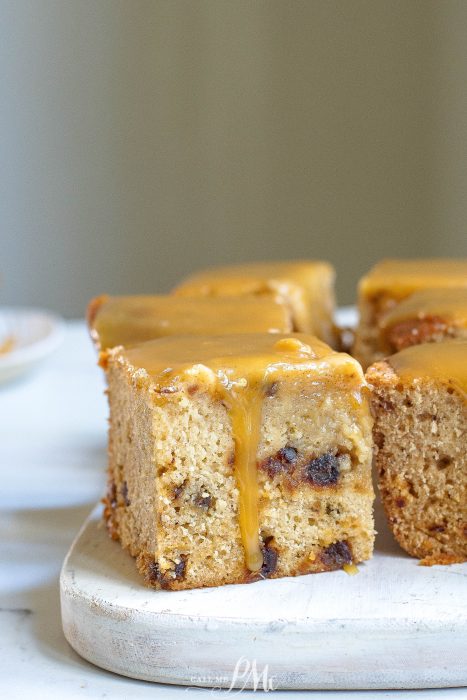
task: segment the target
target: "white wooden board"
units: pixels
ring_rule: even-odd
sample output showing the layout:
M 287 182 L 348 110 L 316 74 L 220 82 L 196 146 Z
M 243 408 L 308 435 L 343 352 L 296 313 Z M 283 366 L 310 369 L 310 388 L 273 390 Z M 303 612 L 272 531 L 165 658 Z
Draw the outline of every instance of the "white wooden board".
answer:
M 351 578 L 342 571 L 208 589 L 178 592 L 148 590 L 143 585 L 131 557 L 106 535 L 99 506 L 85 523 L 64 563 L 60 581 L 63 628 L 68 641 L 80 655 L 98 666 L 126 676 L 159 682 L 221 687 L 262 688 L 264 678 L 276 689 L 364 689 L 453 687 L 467 685 L 467 564 L 426 568 L 404 554 L 386 530 L 382 517 L 377 517 L 377 550 L 372 561 L 359 566 L 359 574 Z

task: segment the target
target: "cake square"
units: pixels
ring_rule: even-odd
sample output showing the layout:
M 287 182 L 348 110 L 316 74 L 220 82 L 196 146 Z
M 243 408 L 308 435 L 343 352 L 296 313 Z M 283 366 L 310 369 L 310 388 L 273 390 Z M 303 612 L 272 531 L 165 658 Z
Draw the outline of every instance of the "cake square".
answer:
M 433 344 L 422 344 L 409 347 L 383 361 L 371 365 L 366 376 L 372 390 L 372 406 L 374 418 L 375 463 L 378 475 L 378 485 L 390 527 L 399 544 L 410 554 L 421 559 L 424 564 L 442 564 L 467 560 L 467 462 L 466 449 L 467 427 L 467 341 L 452 340 Z
M 175 335 L 193 335 L 230 334 L 256 332 L 286 333 L 292 331 L 291 313 L 285 305 L 267 297 L 219 298 L 189 298 L 166 295 L 111 296 L 103 295 L 92 300 L 88 306 L 87 317 L 91 336 L 98 350 L 103 354 L 112 347 L 121 346 L 129 347 L 156 338 Z
M 311 335 L 248 334 L 227 336 L 161 338 L 126 350 L 116 348 L 109 351 L 107 376 L 110 407 L 109 456 L 109 489 L 105 511 L 109 531 L 137 560 L 137 565 L 147 584 L 156 588 L 180 589 L 255 581 L 260 578 L 287 576 L 338 569 L 370 558 L 374 539 L 372 507 L 374 497 L 371 480 L 371 419 L 366 384 L 359 364 L 348 355 L 337 353 Z
M 248 295 L 273 297 L 288 307 L 292 314 L 294 331 L 309 333 L 315 335 L 333 347 L 337 345 L 337 335 L 333 320 L 335 302 L 334 293 L 335 271 L 329 263 L 322 261 L 305 260 L 303 261 L 246 263 L 207 269 L 191 275 L 174 290 L 174 294 L 183 296 L 236 297 Z
M 467 340 L 467 287 L 461 288 L 426 289 L 416 292 L 382 315 L 378 322 L 377 352 L 385 356 L 393 354 L 410 346 L 430 342 L 440 342 L 444 340 L 459 338 Z
M 373 362 L 383 358 L 386 351 L 380 347 L 381 335 L 378 325 L 382 316 L 392 310 L 400 303 L 415 292 L 428 289 L 437 290 L 448 288 L 467 288 L 467 259 L 437 259 L 400 260 L 389 259 L 378 262 L 359 283 L 358 302 L 360 316 L 352 354 L 366 367 Z

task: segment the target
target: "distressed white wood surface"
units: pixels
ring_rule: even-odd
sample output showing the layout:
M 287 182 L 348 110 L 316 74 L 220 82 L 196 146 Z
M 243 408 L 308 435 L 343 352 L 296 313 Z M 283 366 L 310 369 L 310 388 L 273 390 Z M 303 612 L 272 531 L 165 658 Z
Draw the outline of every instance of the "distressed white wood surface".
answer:
M 277 689 L 362 689 L 455 687 L 467 684 L 467 564 L 426 568 L 404 554 L 386 530 L 382 518 L 378 518 L 377 551 L 371 561 L 359 566 L 359 574 L 351 578 L 342 571 L 209 589 L 178 592 L 148 590 L 143 586 L 132 558 L 108 537 L 101 521 L 100 505 L 83 527 L 63 565 L 60 583 L 63 627 L 68 641 L 81 656 L 101 667 L 131 677 L 160 682 L 222 687 L 231 686 L 236 664 L 243 657 L 241 671 L 254 662 L 259 675 L 267 668 L 267 677 Z M 254 687 L 254 674 L 237 676 L 236 687 Z

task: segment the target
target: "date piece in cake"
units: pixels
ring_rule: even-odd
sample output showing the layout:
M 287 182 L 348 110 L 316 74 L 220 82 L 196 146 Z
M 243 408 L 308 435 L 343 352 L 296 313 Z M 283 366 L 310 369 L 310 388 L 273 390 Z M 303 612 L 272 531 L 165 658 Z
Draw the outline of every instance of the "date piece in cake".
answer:
M 359 283 L 359 311 L 360 317 L 352 353 L 365 367 L 375 361 L 383 358 L 386 352 L 380 348 L 380 331 L 379 324 L 382 317 L 415 292 L 426 289 L 467 288 L 467 259 L 422 259 L 420 260 L 385 260 L 378 263 Z
M 311 335 L 248 334 L 227 336 L 161 338 L 126 350 L 115 348 L 109 351 L 108 390 L 110 404 L 109 489 L 105 511 L 109 533 L 137 558 L 137 566 L 150 587 L 180 589 L 248 582 L 267 577 L 278 577 L 339 569 L 370 558 L 373 546 L 371 462 L 372 450 L 368 390 L 359 364 L 348 355 L 337 353 Z
M 87 316 L 91 335 L 98 350 L 102 352 L 119 345 L 127 347 L 164 336 L 183 335 L 233 334 L 237 333 L 260 332 L 286 333 L 292 330 L 291 315 L 287 308 L 271 299 L 246 297 L 241 299 L 225 298 L 184 298 L 166 295 L 167 296 L 102 296 L 92 300 L 89 305 Z
M 369 367 L 366 377 L 372 389 L 372 407 L 375 420 L 374 425 L 375 459 L 381 496 L 390 526 L 399 544 L 410 554 L 421 559 L 424 564 L 439 564 L 466 561 L 467 554 L 467 341 L 451 340 L 439 343 L 413 346 Z
M 174 290 L 174 294 L 189 296 L 237 296 L 249 295 L 274 297 L 286 305 L 291 311 L 295 331 L 310 333 L 315 335 L 330 345 L 335 346 L 337 336 L 333 321 L 334 307 L 334 287 L 335 271 L 329 263 L 321 261 L 247 263 L 203 270 L 190 276 Z

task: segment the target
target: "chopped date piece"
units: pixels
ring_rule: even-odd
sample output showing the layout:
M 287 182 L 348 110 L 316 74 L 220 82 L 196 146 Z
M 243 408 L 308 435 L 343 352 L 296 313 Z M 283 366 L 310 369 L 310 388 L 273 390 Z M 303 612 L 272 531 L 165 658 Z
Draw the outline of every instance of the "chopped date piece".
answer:
M 321 552 L 321 560 L 326 567 L 330 569 L 337 569 L 342 567 L 343 565 L 352 563 L 352 553 L 349 544 L 345 541 L 339 541 L 329 546 Z
M 147 575 L 149 582 L 154 583 L 159 582 L 161 577 L 160 570 L 158 563 L 154 561 L 150 561 L 148 565 L 147 570 Z
M 112 480 L 109 485 L 108 494 L 108 499 L 110 507 L 113 509 L 116 507 L 117 503 L 117 489 L 116 484 L 114 480 Z
M 275 571 L 277 567 L 278 555 L 277 551 L 270 545 L 274 538 L 271 536 L 265 540 L 264 545 L 262 549 L 263 557 L 263 564 L 259 573 L 262 578 L 266 578 L 270 576 Z
M 124 501 L 125 506 L 130 506 L 131 502 L 128 496 L 128 488 L 127 483 L 128 482 L 124 481 L 121 488 L 121 494 Z
M 373 435 L 373 439 L 375 444 L 379 449 L 383 449 L 384 448 L 385 438 L 383 433 L 379 431 L 374 431 Z
M 291 472 L 297 460 L 298 454 L 297 449 L 287 445 L 280 449 L 275 455 L 268 458 L 261 465 L 267 472 L 271 479 L 277 474 L 284 472 Z
M 179 580 L 184 578 L 186 569 L 186 559 L 187 559 L 186 555 L 181 555 L 180 560 L 176 565 L 174 570 L 175 576 L 176 579 Z
M 210 507 L 211 505 L 212 497 L 209 495 L 204 495 L 204 491 L 203 493 L 198 495 L 195 499 L 195 505 L 202 509 L 207 511 Z
M 295 448 L 286 445 L 285 447 L 279 450 L 278 454 L 285 462 L 292 463 L 296 462 L 297 458 L 297 451 Z
M 275 396 L 277 392 L 279 387 L 279 383 L 277 382 L 271 382 L 267 387 L 265 393 L 267 397 L 271 397 Z
M 184 489 L 184 486 L 185 482 L 183 482 L 183 483 L 175 487 L 173 492 L 174 494 L 174 498 L 175 500 L 179 498 Z
M 335 485 L 340 477 L 339 465 L 337 456 L 331 453 L 327 453 L 319 457 L 310 461 L 307 465 L 305 469 L 306 478 L 314 485 L 319 486 L 328 486 Z
M 160 569 L 159 565 L 156 561 L 149 562 L 147 570 L 147 577 L 150 583 L 159 583 L 162 589 L 170 588 L 170 582 L 174 580 L 180 580 L 184 578 L 186 570 L 186 563 L 187 555 L 181 555 L 180 560 L 175 566 L 173 572 L 169 571 L 163 573 Z
M 378 398 L 378 406 L 381 410 L 386 412 L 390 412 L 394 410 L 394 405 L 390 400 L 382 398 Z

